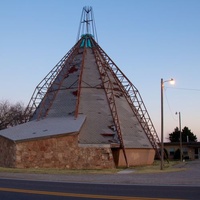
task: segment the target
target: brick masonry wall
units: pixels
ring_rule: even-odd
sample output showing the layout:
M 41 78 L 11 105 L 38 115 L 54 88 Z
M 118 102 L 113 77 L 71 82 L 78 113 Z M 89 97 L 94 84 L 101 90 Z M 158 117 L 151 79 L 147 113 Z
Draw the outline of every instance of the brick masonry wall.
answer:
M 14 142 L 5 138 L 1 136 L 0 137 L 0 166 L 3 167 L 14 167 L 15 165 L 15 153 L 16 151 Z
M 112 155 L 111 149 L 107 148 L 83 147 L 78 147 L 77 135 L 72 136 L 65 136 L 53 138 L 41 139 L 30 141 L 17 142 L 16 147 L 16 162 L 15 167 L 20 168 L 57 168 L 80 169 L 94 169 L 113 168 L 115 167 Z

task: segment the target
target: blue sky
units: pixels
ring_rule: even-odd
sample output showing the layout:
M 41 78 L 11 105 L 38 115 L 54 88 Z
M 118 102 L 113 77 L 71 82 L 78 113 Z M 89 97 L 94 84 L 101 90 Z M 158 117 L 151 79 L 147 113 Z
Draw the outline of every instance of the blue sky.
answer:
M 200 114 L 200 108 L 199 104 L 200 94 L 200 81 L 199 77 L 200 71 L 200 1 L 196 0 L 109 0 L 36 0 L 32 1 L 26 0 L 0 0 L 0 64 L 1 74 L 0 83 L 1 87 L 0 100 L 8 100 L 14 103 L 20 101 L 27 104 L 36 86 L 45 76 L 71 48 L 76 42 L 81 13 L 84 6 L 92 6 L 94 12 L 99 44 L 138 89 L 142 97 L 158 133 L 160 137 L 160 79 L 168 80 L 173 77 L 176 81 L 176 85 L 170 86 L 166 81 L 164 92 L 164 129 L 165 139 L 171 133 L 178 124 L 178 117 L 174 112 L 181 112 L 182 123 L 182 127 L 186 126 L 190 128 L 200 142 L 200 128 L 199 124 Z

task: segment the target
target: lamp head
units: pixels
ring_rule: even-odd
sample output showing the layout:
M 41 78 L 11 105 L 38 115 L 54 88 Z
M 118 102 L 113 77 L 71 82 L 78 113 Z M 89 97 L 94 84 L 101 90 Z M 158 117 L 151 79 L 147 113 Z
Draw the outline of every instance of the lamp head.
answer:
M 172 78 L 171 77 L 170 84 L 174 85 L 175 84 L 175 80 Z

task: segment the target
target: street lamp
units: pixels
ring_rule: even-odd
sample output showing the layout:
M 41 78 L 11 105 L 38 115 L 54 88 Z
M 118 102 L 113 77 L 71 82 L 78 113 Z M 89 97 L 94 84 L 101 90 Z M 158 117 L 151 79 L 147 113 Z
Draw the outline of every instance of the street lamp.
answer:
M 183 156 L 182 147 L 182 139 L 181 126 L 181 113 L 180 112 L 176 112 L 176 114 L 179 114 L 179 124 L 180 138 L 180 160 L 182 163 L 182 154 Z
M 173 84 L 175 83 L 174 79 L 170 79 L 170 80 L 163 81 L 163 79 L 161 79 L 161 162 L 160 169 L 163 170 L 164 154 L 164 150 L 163 135 L 164 130 L 163 121 L 163 117 L 164 119 L 163 114 L 163 95 L 164 83 L 167 82 L 171 82 L 169 83 Z

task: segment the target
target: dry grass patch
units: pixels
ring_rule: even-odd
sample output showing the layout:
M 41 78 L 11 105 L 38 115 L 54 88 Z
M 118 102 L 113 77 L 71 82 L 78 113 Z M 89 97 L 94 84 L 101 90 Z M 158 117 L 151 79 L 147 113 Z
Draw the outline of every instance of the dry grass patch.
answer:
M 119 172 L 117 171 L 121 171 L 118 169 L 79 169 L 81 170 L 75 169 L 64 169 L 46 168 L 29 168 L 25 169 L 11 168 L 6 168 L 0 167 L 0 173 L 6 172 L 9 173 L 25 173 L 42 174 L 113 174 Z
M 156 173 L 171 172 L 175 172 L 185 170 L 185 169 L 180 161 L 168 161 L 170 162 L 165 161 L 164 164 L 163 170 L 160 169 L 160 161 L 153 161 L 155 162 L 151 165 L 145 166 L 138 166 L 131 168 L 133 169 L 135 173 Z M 181 163 L 181 167 L 177 167 L 180 166 Z
M 108 169 L 79 169 L 81 170 L 73 169 L 58 169 L 52 168 L 28 168 L 24 169 L 12 168 L 6 168 L 0 167 L 0 173 L 6 172 L 7 173 L 23 173 L 42 174 L 114 174 L 125 169 L 126 168 Z M 157 173 L 170 172 L 174 172 L 178 171 L 185 170 L 184 167 L 175 167 L 182 163 L 179 161 L 169 161 L 169 164 L 166 160 L 164 163 L 164 169 L 162 170 L 160 170 L 160 161 L 155 161 L 152 165 L 144 166 L 129 167 L 130 171 L 132 168 L 134 174 L 135 173 Z

